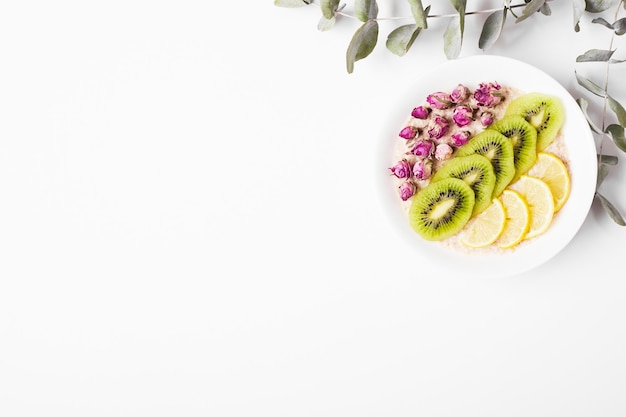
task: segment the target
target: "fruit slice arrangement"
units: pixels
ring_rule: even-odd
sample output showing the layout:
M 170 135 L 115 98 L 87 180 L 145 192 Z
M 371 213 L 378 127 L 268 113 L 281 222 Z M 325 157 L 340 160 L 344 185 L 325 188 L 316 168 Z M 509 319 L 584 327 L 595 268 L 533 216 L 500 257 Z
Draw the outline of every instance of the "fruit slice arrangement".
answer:
M 564 109 L 556 97 L 538 93 L 529 93 L 516 98 L 509 103 L 504 116 L 485 130 L 477 134 L 464 145 L 434 174 L 429 183 L 414 196 L 409 211 L 410 224 L 419 235 L 428 240 L 441 240 L 458 234 L 460 242 L 469 247 L 483 247 L 493 245 L 503 248 L 511 248 L 523 241 L 540 235 L 548 229 L 556 212 L 563 206 L 569 196 L 570 186 L 569 172 L 563 161 L 553 154 L 544 151 L 556 138 L 564 122 Z

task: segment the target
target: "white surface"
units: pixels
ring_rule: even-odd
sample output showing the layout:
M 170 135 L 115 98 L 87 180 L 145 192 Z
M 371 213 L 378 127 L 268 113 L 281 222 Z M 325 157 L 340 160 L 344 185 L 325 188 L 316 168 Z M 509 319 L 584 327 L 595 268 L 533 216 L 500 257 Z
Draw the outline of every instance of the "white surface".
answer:
M 380 173 L 387 171 L 387 175 L 378 175 L 380 187 L 380 199 L 392 221 L 397 225 L 398 233 L 412 249 L 420 265 L 437 271 L 446 276 L 459 274 L 474 278 L 502 278 L 530 271 L 543 264 L 559 253 L 573 238 L 587 217 L 595 193 L 597 173 L 597 159 L 594 139 L 585 116 L 569 92 L 552 77 L 535 67 L 516 59 L 491 55 L 477 55 L 446 61 L 429 69 L 424 76 L 428 81 L 417 81 L 408 86 L 408 91 L 396 95 L 387 100 L 388 110 L 387 119 L 379 135 L 379 156 L 375 170 Z M 539 92 L 559 97 L 564 109 L 565 123 L 561 130 L 563 145 L 567 151 L 567 162 L 571 175 L 571 188 L 567 203 L 555 216 L 548 230 L 540 236 L 522 243 L 509 251 L 463 250 L 424 240 L 412 230 L 399 198 L 397 179 L 388 173 L 388 168 L 396 164 L 397 160 L 393 151 L 397 146 L 397 141 L 405 141 L 398 137 L 398 132 L 405 124 L 413 108 L 423 103 L 429 94 L 439 91 L 450 91 L 460 82 L 473 90 L 485 82 L 498 82 L 503 85 L 515 88 L 522 92 Z
M 0 363 L 0 414 L 4 416 L 395 416 L 622 416 L 626 410 L 626 283 L 622 258 L 626 230 L 616 225 L 595 204 L 575 239 L 554 258 L 534 271 L 511 278 L 492 280 L 437 276 L 437 269 L 416 263 L 412 246 L 401 243 L 374 190 L 379 132 L 387 112 L 385 98 L 412 84 L 427 67 L 445 61 L 441 38 L 444 21 L 434 22 L 408 55 L 399 59 L 384 49 L 384 37 L 397 23 L 383 21 L 379 46 L 348 75 L 345 70 L 345 49 L 358 23 L 344 18 L 329 33 L 316 31 L 319 9 L 278 9 L 269 1 L 232 2 L 110 2 L 100 5 L 82 2 L 11 2 L 0 13 Z M 590 48 L 608 48 L 610 33 L 584 17 L 579 34 L 573 31 L 569 2 L 552 2 L 553 16 L 535 16 L 517 26 L 508 20 L 505 35 L 488 53 L 524 60 L 550 74 L 574 95 L 599 103 L 577 86 L 573 73 L 604 76 L 595 64 L 575 64 L 575 57 Z M 624 167 L 615 168 L 601 190 L 625 212 Z M 484 16 L 471 16 L 461 56 L 479 55 L 477 23 Z M 625 84 L 612 82 L 613 97 L 626 102 Z M 406 9 L 381 3 L 381 17 Z M 613 80 L 624 79 L 624 66 L 613 66 Z M 623 59 L 624 36 L 614 44 Z M 451 11 L 446 2 L 436 2 L 441 11 Z

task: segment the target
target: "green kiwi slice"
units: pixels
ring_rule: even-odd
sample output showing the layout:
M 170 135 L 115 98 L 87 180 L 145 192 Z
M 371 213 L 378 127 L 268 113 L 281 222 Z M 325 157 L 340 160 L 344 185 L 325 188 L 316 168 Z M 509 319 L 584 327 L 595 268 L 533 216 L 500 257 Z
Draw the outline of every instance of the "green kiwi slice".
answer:
M 451 177 L 436 181 L 432 181 L 414 196 L 409 211 L 409 219 L 411 227 L 424 239 L 432 241 L 438 241 L 457 234 L 464 227 L 471 217 L 475 200 L 474 191 L 466 182 L 460 179 Z
M 511 140 L 513 145 L 514 163 L 516 172 L 511 182 L 515 181 L 533 166 L 537 158 L 537 130 L 528 122 L 523 117 L 515 115 L 509 115 L 502 118 L 492 124 L 489 128 L 499 132 Z
M 473 154 L 465 156 L 453 158 L 449 160 L 431 177 L 431 181 L 437 181 L 442 179 L 451 177 L 460 179 L 466 182 L 472 189 L 475 195 L 475 202 L 472 215 L 473 216 L 485 210 L 491 203 L 496 177 L 491 161 L 479 154 Z
M 512 142 L 505 136 L 496 130 L 488 129 L 477 134 L 458 150 L 456 155 L 457 157 L 466 156 L 472 154 L 479 154 L 487 158 L 492 164 L 496 178 L 492 197 L 498 197 L 509 184 L 515 175 L 514 155 Z
M 517 115 L 526 119 L 537 131 L 537 150 L 541 151 L 551 144 L 557 136 L 565 121 L 565 109 L 559 97 L 535 92 L 525 94 L 514 99 L 510 102 L 505 112 L 506 115 Z

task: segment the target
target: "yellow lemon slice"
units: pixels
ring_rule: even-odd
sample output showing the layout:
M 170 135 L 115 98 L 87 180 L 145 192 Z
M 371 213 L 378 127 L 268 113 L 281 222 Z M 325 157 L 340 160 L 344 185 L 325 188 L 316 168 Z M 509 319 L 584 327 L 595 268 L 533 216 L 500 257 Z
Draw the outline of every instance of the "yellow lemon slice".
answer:
M 487 208 L 472 219 L 461 233 L 460 238 L 461 243 L 469 247 L 478 248 L 490 245 L 496 241 L 503 231 L 506 219 L 505 210 L 502 202 L 498 199 L 493 199 L 491 204 Z
M 551 224 L 554 213 L 554 199 L 548 185 L 542 180 L 538 178 L 526 175 L 522 175 L 519 180 L 509 187 L 518 193 L 525 199 L 530 211 L 530 227 L 524 239 L 531 239 L 545 232 Z
M 495 244 L 502 248 L 509 248 L 513 247 L 523 240 L 529 229 L 530 223 L 530 210 L 524 198 L 517 192 L 506 188 L 499 197 L 504 207 L 506 215 L 506 220 L 504 229 Z
M 555 213 L 565 204 L 569 196 L 571 185 L 569 172 L 568 169 L 561 159 L 552 153 L 543 152 L 539 152 L 537 156 L 537 160 L 533 167 L 527 173 L 527 175 L 539 178 L 545 182 L 550 187 L 555 203 Z

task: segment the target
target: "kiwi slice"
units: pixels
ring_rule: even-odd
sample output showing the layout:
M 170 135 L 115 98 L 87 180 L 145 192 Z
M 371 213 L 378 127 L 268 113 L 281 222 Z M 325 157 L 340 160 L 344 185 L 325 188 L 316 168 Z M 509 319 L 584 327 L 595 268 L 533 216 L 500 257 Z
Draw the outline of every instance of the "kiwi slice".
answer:
M 432 181 L 414 196 L 409 211 L 409 219 L 411 227 L 424 239 L 433 241 L 445 239 L 456 234 L 464 227 L 471 217 L 475 201 L 474 190 L 463 180 L 451 177 L 436 181 Z
M 505 136 L 496 130 L 488 129 L 477 134 L 458 150 L 456 155 L 457 157 L 466 156 L 472 154 L 479 154 L 487 158 L 492 164 L 496 178 L 492 197 L 498 197 L 509 184 L 513 178 L 515 174 L 514 155 L 512 142 Z
M 537 131 L 537 150 L 542 151 L 554 141 L 565 121 L 565 110 L 561 101 L 558 97 L 536 92 L 532 92 L 518 97 L 512 100 L 509 104 L 505 112 L 506 115 L 517 115 L 526 119 Z
M 492 124 L 489 128 L 499 132 L 511 140 L 513 145 L 514 163 L 516 172 L 511 182 L 515 181 L 533 166 L 537 158 L 537 130 L 528 122 L 523 117 L 515 115 L 504 116 L 504 117 Z
M 431 177 L 431 181 L 437 181 L 442 179 L 451 177 L 460 179 L 466 182 L 472 189 L 475 195 L 475 202 L 472 214 L 473 216 L 481 212 L 491 204 L 496 178 L 494 170 L 490 160 L 479 154 L 472 154 L 466 156 L 453 158 L 449 160 Z

